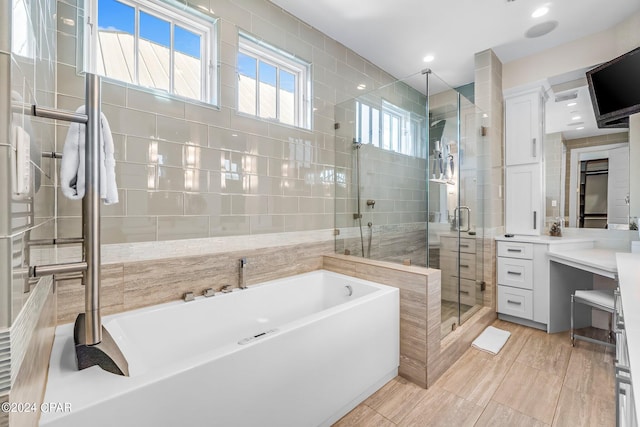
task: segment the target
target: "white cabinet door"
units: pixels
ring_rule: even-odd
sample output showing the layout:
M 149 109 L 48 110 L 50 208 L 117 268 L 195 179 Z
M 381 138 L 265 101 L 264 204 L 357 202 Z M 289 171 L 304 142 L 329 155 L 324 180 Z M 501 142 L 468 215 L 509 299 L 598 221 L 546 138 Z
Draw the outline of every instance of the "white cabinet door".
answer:
M 506 187 L 505 197 L 506 199 L 505 225 L 506 233 L 520 235 L 540 235 L 543 222 L 542 197 L 541 168 L 541 164 L 528 164 L 530 165 L 510 166 L 506 168 Z
M 542 131 L 542 103 L 540 90 L 536 90 L 505 99 L 505 153 L 506 157 L 505 162 L 507 166 L 534 163 L 538 163 L 541 161 Z

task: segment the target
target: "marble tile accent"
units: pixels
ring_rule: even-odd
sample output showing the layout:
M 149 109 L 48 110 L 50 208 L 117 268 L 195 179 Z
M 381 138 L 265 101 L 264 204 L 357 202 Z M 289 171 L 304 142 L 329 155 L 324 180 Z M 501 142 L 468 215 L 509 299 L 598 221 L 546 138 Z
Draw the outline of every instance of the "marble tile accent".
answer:
M 42 311 L 50 297 L 52 286 L 52 281 L 51 277 L 43 277 L 38 283 L 31 292 L 22 310 L 15 320 L 10 329 L 10 354 L 11 360 L 10 371 L 11 385 L 15 382 L 17 376 L 24 359 L 28 353 L 28 347 L 34 335 L 37 334 L 37 327 L 40 317 Z
M 341 255 L 329 255 L 324 257 L 323 268 L 356 277 L 400 288 L 400 366 L 399 371 L 401 375 L 423 387 L 427 387 L 427 361 L 428 357 L 427 340 L 428 321 L 427 316 L 428 290 L 438 295 L 436 300 L 440 301 L 439 294 L 440 286 L 439 281 L 440 271 L 421 267 L 400 265 L 386 262 Z
M 315 270 L 322 268 L 322 256 L 333 252 L 333 245 L 330 240 L 311 243 L 287 244 L 280 243 L 280 246 L 195 255 L 103 265 L 102 270 L 102 314 L 109 314 L 181 299 L 185 292 L 193 292 L 197 295 L 207 288 L 212 287 L 216 289 L 228 284 L 235 288 L 239 282 L 239 259 L 246 256 L 248 263 L 245 273 L 246 284 L 250 285 Z M 72 322 L 78 313 L 84 311 L 84 290 L 78 280 L 58 282 L 58 323 Z
M 102 266 L 101 271 L 101 314 L 106 315 L 123 311 L 124 309 L 124 266 L 120 264 Z M 81 279 L 56 280 L 58 300 L 57 317 L 57 323 L 66 323 L 75 321 L 78 314 L 85 311 L 85 289 L 81 282 Z
M 51 290 L 51 282 L 48 287 L 43 287 L 48 291 L 38 319 L 29 342 L 23 359 L 14 381 L 10 394 L 9 402 L 22 403 L 33 403 L 39 408 L 43 400 L 47 377 L 49 362 L 54 336 L 56 322 L 55 318 L 56 308 L 56 295 Z M 9 419 L 11 426 L 37 426 L 40 412 L 19 412 L 11 413 Z
M 466 322 L 443 340 L 441 338 L 441 296 L 440 271 L 416 266 L 410 266 L 343 255 L 329 255 L 324 257 L 323 268 L 400 288 L 400 352 L 400 375 L 425 388 L 431 386 L 466 350 L 475 337 L 496 318 L 495 310 L 488 307 L 482 308 Z
M 9 427 L 9 413 L 4 412 L 0 411 L 0 427 Z M 9 402 L 9 395 L 7 394 L 3 394 L 5 395 L 0 395 L 0 404 L 7 402 Z
M 330 243 L 333 248 L 333 229 L 275 233 L 241 236 L 228 236 L 178 240 L 104 244 L 101 247 L 102 265 L 156 260 L 189 256 L 211 255 L 237 251 L 247 251 L 262 248 L 276 248 L 281 246 L 311 244 L 318 242 Z M 73 262 L 81 259 L 81 250 L 80 246 L 72 247 L 67 246 L 55 249 L 55 256 L 51 259 L 51 250 L 35 248 L 32 252 L 32 260 L 35 265 L 53 262 Z

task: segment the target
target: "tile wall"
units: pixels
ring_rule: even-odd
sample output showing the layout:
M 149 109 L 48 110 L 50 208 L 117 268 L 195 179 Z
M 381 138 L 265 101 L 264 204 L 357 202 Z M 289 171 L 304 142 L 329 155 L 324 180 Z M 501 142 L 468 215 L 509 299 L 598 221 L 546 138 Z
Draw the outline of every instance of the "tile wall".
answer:
M 33 118 L 15 109 L 10 113 L 2 108 L 6 113 L 0 126 L 6 132 L 0 141 L 0 157 L 3 163 L 0 195 L 5 198 L 0 215 L 0 268 L 3 283 L 11 283 L 10 289 L 3 289 L 10 301 L 0 312 L 0 326 L 8 326 L 19 314 L 28 297 L 27 277 L 25 268 L 28 264 L 28 251 L 24 250 L 25 242 L 42 229 L 53 223 L 55 208 L 53 201 L 48 204 L 34 204 L 34 197 L 40 197 L 45 186 L 53 184 L 53 160 L 41 158 L 41 152 L 51 150 L 54 145 L 54 126 L 51 120 Z M 8 23 L 0 28 L 0 39 L 12 40 L 12 44 L 5 53 L 0 49 L 1 61 L 4 65 L 0 71 L 0 82 L 11 82 L 7 86 L 8 92 L 2 94 L 7 105 L 19 107 L 23 102 L 48 107 L 54 106 L 56 41 L 55 36 L 55 25 L 56 3 L 43 0 L 28 2 L 14 2 L 3 0 L 3 10 L 10 9 L 12 15 L 19 17 L 13 26 Z M 31 191 L 20 196 L 15 193 L 16 147 L 12 132 L 16 128 L 21 128 L 29 135 L 31 158 Z
M 484 294 L 484 306 L 495 309 L 496 279 L 496 250 L 494 236 L 504 233 L 504 148 L 503 123 L 502 64 L 492 50 L 487 50 L 475 54 L 475 103 L 482 112 L 487 115 L 485 119 L 487 136 L 484 144 L 480 146 L 479 158 L 480 180 L 484 185 L 483 194 L 484 227 L 484 280 L 487 288 Z
M 112 81 L 103 83 L 103 111 L 110 122 L 116 146 L 116 175 L 121 203 L 103 209 L 103 243 L 137 242 L 301 231 L 333 228 L 334 208 L 334 105 L 339 101 L 355 96 L 359 83 L 375 88 L 392 81 L 391 77 L 345 47 L 267 1 L 186 1 L 186 5 L 219 17 L 221 100 L 220 107 L 166 97 Z M 236 58 L 238 30 L 243 30 L 312 63 L 313 87 L 313 131 L 308 131 L 236 114 Z M 79 3 L 74 0 L 59 0 L 58 5 L 58 107 L 72 110 L 82 103 L 83 89 L 82 78 L 77 75 L 77 41 L 75 20 Z M 80 232 L 79 202 L 64 200 L 55 187 L 47 188 L 46 203 L 57 198 L 58 236 L 74 236 Z M 57 127 L 57 150 L 61 149 L 68 128 L 63 123 Z M 185 180 L 186 173 L 193 174 L 194 181 Z

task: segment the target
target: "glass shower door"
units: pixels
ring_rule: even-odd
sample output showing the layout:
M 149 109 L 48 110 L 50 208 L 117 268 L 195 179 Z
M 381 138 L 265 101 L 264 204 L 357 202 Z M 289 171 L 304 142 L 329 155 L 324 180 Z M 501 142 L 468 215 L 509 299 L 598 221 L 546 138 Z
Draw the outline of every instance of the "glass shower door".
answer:
M 434 75 L 429 75 L 429 170 L 428 174 L 429 202 L 428 227 L 429 267 L 441 269 L 441 333 L 445 336 L 468 319 L 482 307 L 484 302 L 484 287 L 483 282 L 484 252 L 482 178 L 482 158 L 480 151 L 483 134 L 482 114 L 474 105 L 455 90 L 449 88 Z

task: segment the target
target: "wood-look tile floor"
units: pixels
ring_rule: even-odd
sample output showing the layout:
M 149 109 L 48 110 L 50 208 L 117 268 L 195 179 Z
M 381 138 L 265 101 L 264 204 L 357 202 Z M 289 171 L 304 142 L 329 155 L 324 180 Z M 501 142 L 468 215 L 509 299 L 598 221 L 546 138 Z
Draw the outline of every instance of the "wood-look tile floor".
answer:
M 552 334 L 496 319 L 493 325 L 497 328 L 509 330 L 512 334 L 500 353 L 495 356 L 470 347 L 464 354 L 433 386 L 426 390 L 400 377 L 395 378 L 336 423 L 336 427 L 361 426 L 492 426 L 569 426 L 615 426 L 614 350 L 603 346 L 577 340 L 576 347 L 571 347 L 568 332 Z

